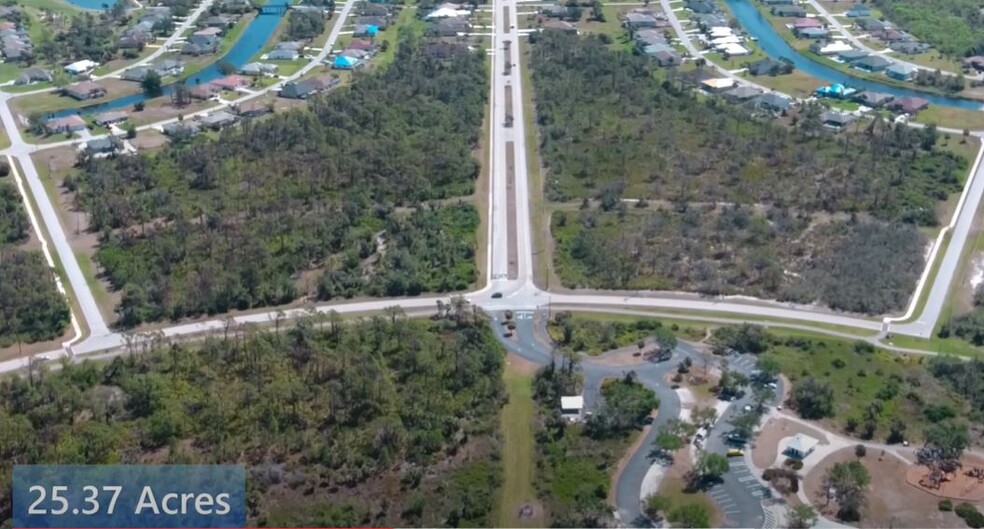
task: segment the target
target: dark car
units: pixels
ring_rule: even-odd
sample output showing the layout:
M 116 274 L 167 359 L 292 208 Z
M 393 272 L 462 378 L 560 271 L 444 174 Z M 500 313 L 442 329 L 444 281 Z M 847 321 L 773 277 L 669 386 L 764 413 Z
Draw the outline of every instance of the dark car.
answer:
M 494 299 L 498 299 L 503 297 L 503 294 L 500 292 L 494 292 L 491 297 Z

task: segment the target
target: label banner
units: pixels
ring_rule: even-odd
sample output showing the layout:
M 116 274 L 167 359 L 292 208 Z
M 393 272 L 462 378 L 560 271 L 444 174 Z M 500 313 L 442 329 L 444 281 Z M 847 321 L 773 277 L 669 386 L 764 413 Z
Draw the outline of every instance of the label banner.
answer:
M 245 471 L 241 465 L 15 465 L 12 480 L 13 525 L 14 529 L 51 528 L 242 528 L 246 526 Z

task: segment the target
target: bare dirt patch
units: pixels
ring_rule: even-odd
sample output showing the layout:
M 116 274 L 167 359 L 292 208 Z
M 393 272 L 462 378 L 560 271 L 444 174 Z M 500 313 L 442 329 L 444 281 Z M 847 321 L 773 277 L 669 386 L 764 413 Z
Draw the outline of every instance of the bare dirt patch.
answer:
M 511 352 L 508 352 L 506 358 L 506 363 L 519 374 L 526 376 L 533 376 L 539 368 L 539 365 L 523 358 Z
M 929 528 L 964 527 L 963 523 L 953 512 L 939 512 L 938 505 L 940 498 L 905 484 L 906 470 L 912 465 L 890 453 L 870 450 L 865 458 L 855 458 L 854 448 L 845 448 L 832 454 L 820 462 L 804 479 L 804 491 L 817 509 L 827 517 L 834 518 L 836 507 L 833 502 L 826 503 L 826 492 L 822 486 L 825 473 L 836 463 L 858 459 L 870 473 L 871 481 L 867 495 L 868 503 L 862 510 L 862 519 L 857 527 L 876 527 Z
M 945 473 L 937 488 L 931 487 L 926 479 L 930 474 L 929 467 L 921 465 L 910 465 L 906 472 L 906 481 L 911 486 L 939 497 L 962 501 L 977 502 L 984 501 L 984 478 L 975 477 L 972 473 L 984 467 L 984 459 L 968 453 L 960 461 L 962 467 L 951 473 Z
M 828 439 L 821 431 L 799 423 L 780 418 L 770 418 L 763 426 L 753 445 L 752 457 L 754 465 L 759 468 L 764 469 L 771 467 L 780 459 L 779 444 L 782 439 L 799 434 L 804 434 L 819 440 L 821 444 L 829 444 Z
M 167 137 L 162 133 L 152 129 L 139 131 L 137 138 L 129 141 L 140 151 L 150 150 L 155 150 L 165 146 L 168 142 Z

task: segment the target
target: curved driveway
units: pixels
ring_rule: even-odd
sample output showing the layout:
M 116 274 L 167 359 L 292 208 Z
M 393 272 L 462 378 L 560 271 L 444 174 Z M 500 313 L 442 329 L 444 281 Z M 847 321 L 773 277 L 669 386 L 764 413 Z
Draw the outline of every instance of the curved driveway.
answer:
M 684 356 L 698 361 L 701 355 L 689 344 L 680 341 L 672 360 L 661 362 L 640 362 L 634 365 L 616 366 L 602 365 L 595 358 L 582 356 L 579 366 L 584 378 L 585 409 L 592 409 L 598 405 L 600 386 L 604 379 L 624 376 L 630 372 L 635 372 L 638 381 L 655 392 L 660 402 L 659 411 L 644 439 L 624 467 L 615 486 L 616 515 L 622 524 L 632 527 L 650 527 L 650 522 L 641 512 L 640 493 L 644 477 L 653 463 L 648 456 L 650 447 L 659 427 L 671 419 L 680 417 L 681 403 L 677 393 L 665 382 L 666 377 Z M 737 466 L 726 474 L 722 483 L 711 489 L 712 496 L 726 514 L 724 527 L 763 527 L 764 513 L 761 501 L 765 495 L 756 495 L 757 482 L 741 481 L 740 470 Z M 503 337 L 503 313 L 491 313 L 494 332 L 507 349 L 525 359 L 540 365 L 547 365 L 551 360 L 551 347 L 546 336 L 544 314 L 531 311 L 515 311 L 514 316 L 515 327 L 514 338 Z M 725 414 L 718 422 L 708 443 L 707 450 L 723 454 L 726 450 L 722 437 L 729 414 Z M 749 373 L 754 362 L 734 363 L 732 368 Z M 739 409 L 746 401 L 739 401 L 729 408 Z M 721 503 L 725 501 L 734 506 L 731 512 Z

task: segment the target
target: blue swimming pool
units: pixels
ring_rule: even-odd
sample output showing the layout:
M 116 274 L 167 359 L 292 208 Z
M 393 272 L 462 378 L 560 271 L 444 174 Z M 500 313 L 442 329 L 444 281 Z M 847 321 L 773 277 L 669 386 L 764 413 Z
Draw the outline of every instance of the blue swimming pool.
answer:
M 759 45 L 765 53 L 774 58 L 784 58 L 792 61 L 796 68 L 806 74 L 829 83 L 838 83 L 859 89 L 876 91 L 890 94 L 896 97 L 913 96 L 920 97 L 935 105 L 965 109 L 978 110 L 984 109 L 984 102 L 939 95 L 878 82 L 845 73 L 815 61 L 799 53 L 788 44 L 751 2 L 756 0 L 726 0 L 728 6 L 745 31 L 751 36 L 756 38 Z M 984 123 L 984 113 L 981 121 Z
M 106 10 L 120 0 L 65 0 L 70 4 L 83 9 L 94 10 Z

